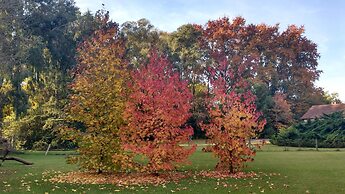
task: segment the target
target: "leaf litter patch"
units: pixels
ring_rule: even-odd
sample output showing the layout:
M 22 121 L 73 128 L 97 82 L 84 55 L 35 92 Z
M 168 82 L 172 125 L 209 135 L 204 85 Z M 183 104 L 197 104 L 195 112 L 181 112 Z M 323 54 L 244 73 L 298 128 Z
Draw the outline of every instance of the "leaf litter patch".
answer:
M 70 173 L 60 174 L 50 179 L 51 182 L 58 183 L 84 184 L 111 184 L 119 186 L 134 185 L 140 186 L 141 185 L 160 185 L 165 184 L 171 182 L 177 182 L 181 179 L 189 177 L 189 173 L 183 172 L 173 172 L 163 173 L 156 175 L 157 174 L 141 173 L 117 174 L 105 173 L 99 174 L 95 173 L 83 172 L 68 172 Z
M 211 171 L 189 172 L 190 171 L 180 172 L 173 171 L 171 172 L 166 172 L 158 174 L 146 173 L 126 173 L 120 174 L 108 173 L 104 173 L 100 174 L 87 172 L 71 172 L 59 174 L 51 178 L 50 181 L 53 183 L 59 183 L 82 184 L 112 184 L 118 186 L 131 186 L 154 185 L 154 186 L 163 185 L 172 182 L 178 183 L 179 180 L 191 177 L 195 178 L 199 177 L 206 178 L 226 179 L 231 178 L 238 179 L 249 178 L 258 176 L 256 173 L 252 172 L 247 173 L 243 172 L 239 172 L 231 175 L 228 171 Z

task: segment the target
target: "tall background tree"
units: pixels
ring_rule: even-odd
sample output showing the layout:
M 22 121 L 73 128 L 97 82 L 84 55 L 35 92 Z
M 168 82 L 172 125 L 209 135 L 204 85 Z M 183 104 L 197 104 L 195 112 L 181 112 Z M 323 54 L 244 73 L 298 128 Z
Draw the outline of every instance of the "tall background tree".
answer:
M 192 101 L 192 105 L 191 109 L 192 115 L 188 120 L 188 124 L 192 126 L 194 130 L 194 137 L 199 138 L 205 138 L 204 133 L 198 123 L 207 120 L 208 116 L 206 108 L 206 104 L 205 100 L 207 89 L 205 82 L 205 71 L 206 65 L 202 59 L 203 51 L 200 46 L 199 41 L 202 33 L 198 30 L 191 24 L 187 24 L 180 27 L 175 32 L 171 33 L 166 41 L 167 42 L 168 50 L 167 54 L 172 62 L 175 69 L 180 73 L 180 79 L 187 81 L 193 96 Z
M 66 104 L 66 100 L 69 92 L 67 87 L 68 83 L 71 79 L 68 72 L 75 66 L 76 45 L 83 39 L 82 37 L 89 35 L 95 30 L 98 23 L 96 17 L 88 13 L 80 14 L 77 8 L 72 0 L 43 0 L 39 1 L 33 0 L 16 0 L 14 1 L 0 1 L 1 11 L 0 18 L 1 22 L 0 33 L 2 43 L 0 50 L 1 65 L 0 76 L 0 85 L 9 88 L 5 85 L 11 85 L 11 91 L 2 94 L 4 100 L 1 100 L 0 106 L 1 110 L 7 109 L 11 106 L 15 116 L 12 121 L 12 127 L 7 125 L 3 125 L 2 130 L 12 131 L 15 127 L 16 134 L 11 135 L 12 142 L 17 141 L 16 145 L 29 149 L 35 148 L 40 149 L 46 149 L 46 146 L 52 142 L 52 139 L 59 139 L 53 128 L 62 121 L 56 117 L 63 117 L 63 112 L 62 107 Z M 0 123 L 3 123 L 3 116 L 8 118 L 13 114 L 6 111 L 1 111 L 0 118 Z M 51 127 L 46 128 L 44 123 L 54 121 L 54 124 L 50 124 Z M 55 147 L 62 147 L 67 146 L 57 143 Z M 48 103 L 50 111 L 44 110 Z M 41 144 L 43 146 L 32 146 Z
M 24 18 L 24 12 L 23 5 L 24 7 L 24 2 L 20 0 L 9 1 L 1 0 L 0 3 L 0 42 L 1 40 L 0 47 L 0 82 L 1 86 L 4 82 L 10 81 L 12 86 L 12 91 L 9 93 L 11 101 L 9 102 L 14 108 L 15 113 L 17 118 L 21 112 L 25 112 L 27 101 L 25 93 L 21 89 L 20 85 L 27 72 L 25 64 L 25 60 L 27 57 L 27 53 L 29 41 L 26 41 L 24 26 L 23 22 Z
M 202 37 L 203 41 L 206 37 L 209 49 L 215 51 L 209 56 L 204 56 L 205 63 L 212 66 L 214 58 L 225 57 L 234 60 L 242 56 L 250 56 L 254 58 L 258 61 L 257 65 L 250 67 L 247 72 L 242 75 L 247 80 L 252 87 L 251 90 L 256 94 L 257 98 L 256 102 L 259 110 L 263 112 L 263 116 L 269 121 L 274 121 L 278 119 L 274 117 L 284 117 L 285 125 L 292 122 L 290 115 L 285 113 L 287 111 L 292 113 L 292 118 L 298 120 L 303 113 L 306 112 L 311 105 L 325 103 L 322 89 L 315 86 L 315 82 L 318 78 L 321 72 L 317 69 L 319 54 L 315 43 L 305 37 L 303 27 L 289 26 L 285 31 L 280 31 L 278 25 L 270 26 L 262 24 L 258 25 L 250 24 L 246 24 L 244 18 L 238 17 L 230 21 L 228 17 L 210 21 L 205 26 L 206 30 Z M 272 136 L 278 129 L 276 124 L 272 125 L 268 124 L 264 131 L 264 136 Z M 288 103 L 282 106 L 288 107 L 291 110 L 275 111 L 275 114 L 271 114 L 273 109 L 277 109 L 281 102 Z M 285 99 L 277 100 L 278 94 Z M 233 69 L 239 68 L 236 66 L 228 66 Z M 231 80 L 236 81 L 236 77 L 232 77 Z M 200 26 L 195 26 L 199 29 L 203 28 Z
M 244 20 L 241 18 L 236 18 L 232 23 L 228 23 L 226 19 L 223 20 L 209 21 L 204 28 L 198 27 L 202 33 L 201 45 L 205 50 L 204 59 L 208 61 L 209 65 L 207 69 L 207 74 L 210 87 L 209 103 L 208 106 L 210 118 L 210 122 L 203 125 L 206 131 L 207 136 L 213 145 L 212 150 L 219 159 L 217 166 L 218 169 L 226 170 L 232 173 L 240 171 L 246 161 L 251 161 L 255 153 L 248 143 L 249 139 L 255 137 L 264 127 L 265 121 L 260 118 L 261 114 L 257 110 L 251 84 L 255 78 L 255 74 L 258 64 L 258 56 L 253 53 L 249 53 L 243 52 L 243 42 L 240 40 L 245 40 L 246 32 L 244 26 Z
M 143 18 L 137 21 L 130 21 L 126 22 L 121 25 L 121 32 L 123 36 L 126 40 L 126 57 L 130 64 L 137 67 L 142 64 L 147 63 L 149 53 L 153 48 L 157 48 L 159 43 L 159 31 L 151 24 L 149 20 Z

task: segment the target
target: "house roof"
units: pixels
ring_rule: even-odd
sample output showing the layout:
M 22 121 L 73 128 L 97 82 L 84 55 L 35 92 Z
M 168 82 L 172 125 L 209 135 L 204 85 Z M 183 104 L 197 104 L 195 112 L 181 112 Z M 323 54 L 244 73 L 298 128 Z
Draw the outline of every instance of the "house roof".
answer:
M 330 114 L 335 112 L 344 111 L 345 111 L 345 104 L 328 104 L 326 105 L 315 105 L 310 108 L 301 118 L 302 119 L 313 119 L 322 117 L 325 114 Z

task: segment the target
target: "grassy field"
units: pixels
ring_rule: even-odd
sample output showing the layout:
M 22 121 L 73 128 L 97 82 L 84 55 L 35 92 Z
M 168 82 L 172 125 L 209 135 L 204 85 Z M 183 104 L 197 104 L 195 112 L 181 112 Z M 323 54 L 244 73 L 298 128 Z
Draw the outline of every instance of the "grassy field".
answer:
M 177 183 L 171 183 L 156 187 L 151 186 L 133 187 L 118 187 L 111 185 L 83 185 L 53 184 L 48 181 L 49 177 L 55 173 L 76 170 L 76 166 L 66 164 L 64 152 L 50 152 L 48 156 L 44 156 L 44 152 L 27 152 L 19 156 L 35 163 L 33 166 L 26 166 L 10 161 L 6 161 L 0 169 L 0 193 L 201 193 L 295 193 L 345 193 L 345 150 L 327 149 L 322 149 L 318 152 L 308 148 L 288 148 L 289 151 L 282 151 L 286 148 L 269 145 L 266 145 L 258 152 L 254 162 L 249 164 L 245 171 L 253 171 L 257 173 L 258 177 L 242 179 L 228 179 L 222 180 L 218 179 L 200 178 L 202 177 L 184 179 Z M 209 153 L 204 153 L 199 150 L 191 157 L 192 166 L 185 166 L 182 170 L 190 170 L 194 171 L 212 169 L 216 163 L 216 159 Z

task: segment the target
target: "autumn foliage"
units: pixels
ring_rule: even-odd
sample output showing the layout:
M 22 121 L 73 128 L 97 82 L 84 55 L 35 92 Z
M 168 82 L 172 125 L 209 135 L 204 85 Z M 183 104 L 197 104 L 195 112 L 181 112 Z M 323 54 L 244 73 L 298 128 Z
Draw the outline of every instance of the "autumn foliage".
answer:
M 73 92 L 70 98 L 70 103 L 68 109 L 71 119 L 82 124 L 82 127 L 76 128 L 70 128 L 64 131 L 70 139 L 76 142 L 78 146 L 78 151 L 80 155 L 72 161 L 78 162 L 81 167 L 88 170 L 100 172 L 109 171 L 119 171 L 123 169 L 127 169 L 131 163 L 128 155 L 123 150 L 119 135 L 120 128 L 124 125 L 123 112 L 125 108 L 126 94 L 125 84 L 129 77 L 123 57 L 125 49 L 123 40 L 119 38 L 117 24 L 108 21 L 106 15 L 103 19 L 101 28 L 94 32 L 93 36 L 85 41 L 80 46 L 78 50 L 78 64 L 74 71 L 75 78 L 71 86 Z
M 234 92 L 227 94 L 219 95 L 212 99 L 213 106 L 210 109 L 211 124 L 204 124 L 207 137 L 209 137 L 212 144 L 212 150 L 219 159 L 216 169 L 221 170 L 228 170 L 232 173 L 237 172 L 242 169 L 245 162 L 252 161 L 253 156 L 255 156 L 255 152 L 249 144 L 248 140 L 256 136 L 256 133 L 263 129 L 265 122 L 259 120 L 260 114 L 256 112 L 255 104 L 248 104 L 241 99 L 241 95 L 239 95 Z
M 186 162 L 189 155 L 195 150 L 194 147 L 190 148 L 185 148 L 180 145 L 182 143 L 187 143 L 193 132 L 189 126 L 185 126 L 186 121 L 190 116 L 190 104 L 192 96 L 185 81 L 181 81 L 178 73 L 173 71 L 170 63 L 166 57 L 160 55 L 155 52 L 151 52 L 148 63 L 142 65 L 140 69 L 134 70 L 131 75 L 132 79 L 130 86 L 132 92 L 129 97 L 124 115 L 124 119 L 129 123 L 121 131 L 123 141 L 125 148 L 137 154 L 143 155 L 148 161 L 147 165 L 142 166 L 141 170 L 151 172 L 157 172 L 161 170 L 170 170 L 175 169 L 175 166 L 182 162 Z
M 180 29 L 169 38 L 169 34 L 162 34 L 157 42 L 163 50 L 147 52 L 152 45 L 147 43 L 143 48 L 134 40 L 144 38 L 141 33 L 152 30 L 150 26 L 142 25 L 139 31 L 129 23 L 123 28 L 124 32 L 120 33 L 117 25 L 107 21 L 107 15 L 99 29 L 78 48 L 78 64 L 74 71 L 74 80 L 71 86 L 72 92 L 68 109 L 71 119 L 77 123 L 64 132 L 79 145 L 79 155 L 76 160 L 84 169 L 101 172 L 106 171 L 126 171 L 134 169 L 142 172 L 155 173 L 162 171 L 176 169 L 177 166 L 186 162 L 189 155 L 195 150 L 195 146 L 183 147 L 193 134 L 193 129 L 186 123 L 193 123 L 194 128 L 202 127 L 211 143 L 210 148 L 219 159 L 217 169 L 232 173 L 240 172 L 246 162 L 253 160 L 255 153 L 249 141 L 263 130 L 266 123 L 265 117 L 270 119 L 270 126 L 277 129 L 290 124 L 293 120 L 292 112 L 297 115 L 308 107 L 308 101 L 316 90 L 314 83 L 320 72 L 316 69 L 318 54 L 315 45 L 303 36 L 304 29 L 293 26 L 288 27 L 287 31 L 280 32 L 278 25 L 274 26 L 246 24 L 244 18 L 238 17 L 231 21 L 227 18 L 210 21 L 204 26 L 194 25 L 187 25 Z M 260 87 L 264 93 L 262 99 L 269 97 L 271 104 L 258 100 L 254 93 Z M 139 56 L 136 50 L 145 50 Z M 131 49 L 131 44 L 135 44 L 135 50 Z M 263 108 L 261 113 L 256 107 Z M 151 39 L 144 39 L 150 44 Z
M 237 172 L 242 169 L 245 162 L 253 160 L 252 159 L 256 152 L 250 146 L 248 140 L 252 138 L 264 128 L 265 121 L 261 119 L 261 113 L 257 112 L 255 102 L 255 96 L 251 93 L 250 83 L 253 79 L 255 70 L 258 65 L 257 55 L 242 52 L 243 44 L 240 42 L 246 34 L 242 26 L 244 22 L 241 18 L 237 18 L 230 24 L 226 20 L 210 21 L 203 30 L 203 38 L 201 43 L 208 54 L 207 56 L 212 60 L 212 64 L 208 70 L 209 81 L 212 89 L 209 101 L 209 109 L 210 123 L 203 125 L 207 135 L 213 145 L 212 148 L 219 161 L 216 168 L 220 170 L 227 170 L 232 173 Z
M 228 68 L 236 70 L 236 68 L 244 70 L 238 77 L 250 81 L 249 85 L 255 89 L 256 87 L 265 88 L 264 92 L 266 97 L 273 101 L 273 97 L 277 94 L 283 94 L 285 101 L 289 104 L 293 119 L 299 119 L 313 104 L 322 104 L 322 91 L 314 85 L 315 80 L 317 80 L 321 72 L 317 68 L 319 55 L 316 44 L 304 36 L 304 27 L 298 27 L 294 25 L 289 26 L 286 30 L 281 30 L 279 25 L 253 24 L 246 23 L 245 19 L 241 17 L 237 17 L 232 20 L 226 17 L 215 20 L 211 20 L 204 26 L 196 26 L 202 33 L 201 41 L 203 48 L 207 50 L 205 58 L 208 65 L 214 66 L 214 60 L 219 62 L 221 58 L 226 58 L 231 61 L 236 61 L 255 60 L 254 66 L 229 65 Z M 276 120 L 275 115 L 270 113 L 276 108 L 273 102 L 262 100 L 257 101 L 259 109 L 263 112 L 263 116 L 269 121 Z M 276 111 L 278 117 L 286 121 L 291 120 L 290 114 L 286 114 L 282 111 Z M 269 123 L 268 127 L 273 128 L 267 130 L 277 131 L 276 125 Z M 236 82 L 237 76 L 231 78 L 232 82 Z
M 287 96 L 281 93 L 277 93 L 273 96 L 274 106 L 272 110 L 272 113 L 275 115 L 272 120 L 272 124 L 273 124 L 275 128 L 280 129 L 287 127 L 293 123 L 293 119 L 291 111 L 291 105 L 287 102 L 286 97 Z

